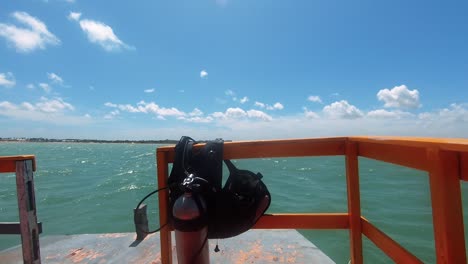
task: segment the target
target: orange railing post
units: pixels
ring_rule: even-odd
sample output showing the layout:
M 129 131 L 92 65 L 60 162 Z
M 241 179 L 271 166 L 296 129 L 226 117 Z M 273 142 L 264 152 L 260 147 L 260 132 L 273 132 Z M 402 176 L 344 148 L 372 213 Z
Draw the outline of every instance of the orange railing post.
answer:
M 459 157 L 456 152 L 444 151 L 437 148 L 429 148 L 427 151 L 428 160 L 430 164 L 429 177 L 432 204 L 435 245 L 437 259 L 437 263 L 467 263 L 465 248 L 464 228 L 461 195 L 460 177 L 460 168 Z
M 0 173 L 16 172 L 16 177 L 17 197 L 20 222 L 18 223 L 0 223 L 0 234 L 20 234 L 21 236 L 22 251 L 23 263 L 39 264 L 41 263 L 39 239 L 39 235 L 42 231 L 42 226 L 37 220 L 34 183 L 35 157 L 31 155 L 26 156 L 8 156 L 0 157 Z
M 159 203 L 159 214 L 160 224 L 162 227 L 160 231 L 161 255 L 161 260 L 162 264 L 172 264 L 172 248 L 171 241 L 170 226 L 168 223 L 169 220 L 168 209 L 169 200 L 168 191 L 161 191 L 158 193 Z M 157 151 L 157 170 L 158 188 L 163 188 L 167 186 L 168 170 L 167 152 Z
M 347 185 L 348 209 L 350 228 L 349 227 L 350 237 L 350 252 L 351 262 L 354 264 L 363 264 L 362 245 L 362 236 L 361 217 L 360 200 L 359 179 L 358 156 L 358 152 L 357 143 L 349 141 L 347 141 L 345 149 L 346 155 L 346 173 Z

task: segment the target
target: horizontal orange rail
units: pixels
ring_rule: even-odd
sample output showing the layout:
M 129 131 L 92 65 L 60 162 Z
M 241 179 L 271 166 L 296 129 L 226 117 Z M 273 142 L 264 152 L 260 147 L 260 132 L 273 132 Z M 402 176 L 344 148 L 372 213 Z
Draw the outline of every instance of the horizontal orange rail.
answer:
M 426 150 L 423 148 L 410 146 L 392 145 L 383 144 L 367 142 L 358 142 L 359 150 L 358 156 L 360 156 L 374 159 L 391 163 L 409 167 L 412 168 L 427 171 L 428 169 L 428 164 L 426 154 Z
M 347 213 L 311 214 L 268 214 L 261 217 L 254 227 L 254 228 L 259 229 L 328 229 L 349 229 L 349 217 Z
M 396 145 L 401 146 L 409 146 L 427 148 L 431 148 L 435 147 L 439 148 L 443 150 L 455 151 L 468 152 L 468 139 L 460 138 L 436 138 L 414 137 L 407 137 L 385 136 L 354 136 L 352 137 L 348 137 L 348 139 L 354 142 L 370 142 L 382 144 Z
M 227 159 L 267 158 L 278 157 L 290 157 L 313 156 L 324 156 L 343 155 L 345 138 L 326 138 L 322 139 L 306 139 L 284 140 L 247 141 L 231 142 L 224 142 L 224 158 Z M 156 151 L 167 152 L 168 154 L 168 162 L 171 163 L 174 161 L 174 146 L 159 147 Z M 195 149 L 202 147 L 205 144 L 195 144 Z
M 1 156 L 0 159 L 0 173 L 12 173 L 16 172 L 16 161 L 29 160 L 33 160 L 33 171 L 37 170 L 36 169 L 35 156 L 33 155 L 22 155 L 18 156 Z
M 420 260 L 365 219 L 360 214 L 358 162 L 357 157 L 364 157 L 408 167 L 428 172 L 432 202 L 434 231 L 437 259 L 437 263 L 466 263 L 465 241 L 459 180 L 468 181 L 468 139 L 437 138 L 387 137 L 363 137 L 346 137 L 253 141 L 229 142 L 224 143 L 224 159 L 231 159 L 315 156 L 346 156 L 348 195 L 348 213 L 326 214 L 283 214 L 263 215 L 254 228 L 337 229 L 350 229 L 351 259 L 353 263 L 363 263 L 362 252 L 361 232 L 371 240 L 397 263 L 422 263 Z M 167 170 L 168 166 L 174 159 L 174 146 L 157 148 L 159 187 L 164 187 L 168 174 Z M 161 220 L 166 220 L 168 215 L 167 208 L 168 192 L 160 192 L 160 210 Z M 171 249 L 171 244 L 169 232 L 170 228 L 161 230 L 161 249 Z M 162 251 L 162 257 L 163 263 L 172 263 L 168 252 Z M 195 149 L 204 145 L 196 144 Z

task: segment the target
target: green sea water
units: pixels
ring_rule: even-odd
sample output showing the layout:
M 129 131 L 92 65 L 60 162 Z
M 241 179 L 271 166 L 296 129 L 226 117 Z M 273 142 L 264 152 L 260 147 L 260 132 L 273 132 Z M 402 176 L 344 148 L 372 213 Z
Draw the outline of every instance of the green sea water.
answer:
M 70 143 L 0 143 L 0 155 L 36 154 L 37 168 L 35 175 L 35 187 L 38 219 L 43 223 L 43 236 L 58 234 L 133 232 L 134 228 L 132 211 L 140 199 L 156 187 L 155 151 L 158 145 L 144 144 L 92 144 Z M 430 194 L 427 173 L 372 160 L 359 158 L 362 215 L 426 263 L 435 263 Z M 272 196 L 272 203 L 267 213 L 294 212 L 347 212 L 345 165 L 344 157 L 309 157 L 305 158 L 272 158 L 241 160 L 235 161 L 238 167 L 262 173 Z M 349 238 L 347 230 L 299 230 L 302 234 L 338 263 L 349 263 Z M 15 174 L 0 174 L 0 222 L 18 221 Z M 363 237 L 365 263 L 393 263 L 373 243 Z M 158 227 L 157 200 L 156 196 L 147 200 L 151 229 Z M 18 236 L 2 235 L 0 239 L 0 250 L 21 243 Z M 468 184 L 462 183 L 465 226 L 468 222 Z M 223 178 L 227 178 L 227 168 Z M 222 239 L 218 243 L 222 248 Z

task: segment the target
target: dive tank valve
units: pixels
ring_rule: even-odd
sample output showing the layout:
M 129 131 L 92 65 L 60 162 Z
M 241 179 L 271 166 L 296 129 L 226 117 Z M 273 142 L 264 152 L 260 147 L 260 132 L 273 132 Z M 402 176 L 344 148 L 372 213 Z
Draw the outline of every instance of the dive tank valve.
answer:
M 208 232 L 207 223 L 206 204 L 202 196 L 192 190 L 195 178 L 191 173 L 184 181 L 182 185 L 185 189 L 184 194 L 178 197 L 175 202 L 172 211 L 174 222 L 176 245 L 178 264 L 209 264 L 209 256 L 207 236 Z

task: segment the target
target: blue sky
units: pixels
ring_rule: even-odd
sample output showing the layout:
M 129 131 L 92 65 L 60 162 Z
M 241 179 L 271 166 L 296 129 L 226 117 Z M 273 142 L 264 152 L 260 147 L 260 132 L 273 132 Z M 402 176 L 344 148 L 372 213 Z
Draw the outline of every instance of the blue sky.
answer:
M 0 9 L 0 137 L 96 138 L 101 139 L 176 139 L 183 135 L 199 138 L 254 139 L 313 137 L 353 135 L 382 135 L 468 137 L 468 3 L 464 1 L 274 1 L 209 0 L 201 1 L 131 1 L 38 0 L 34 1 L 7 1 Z

